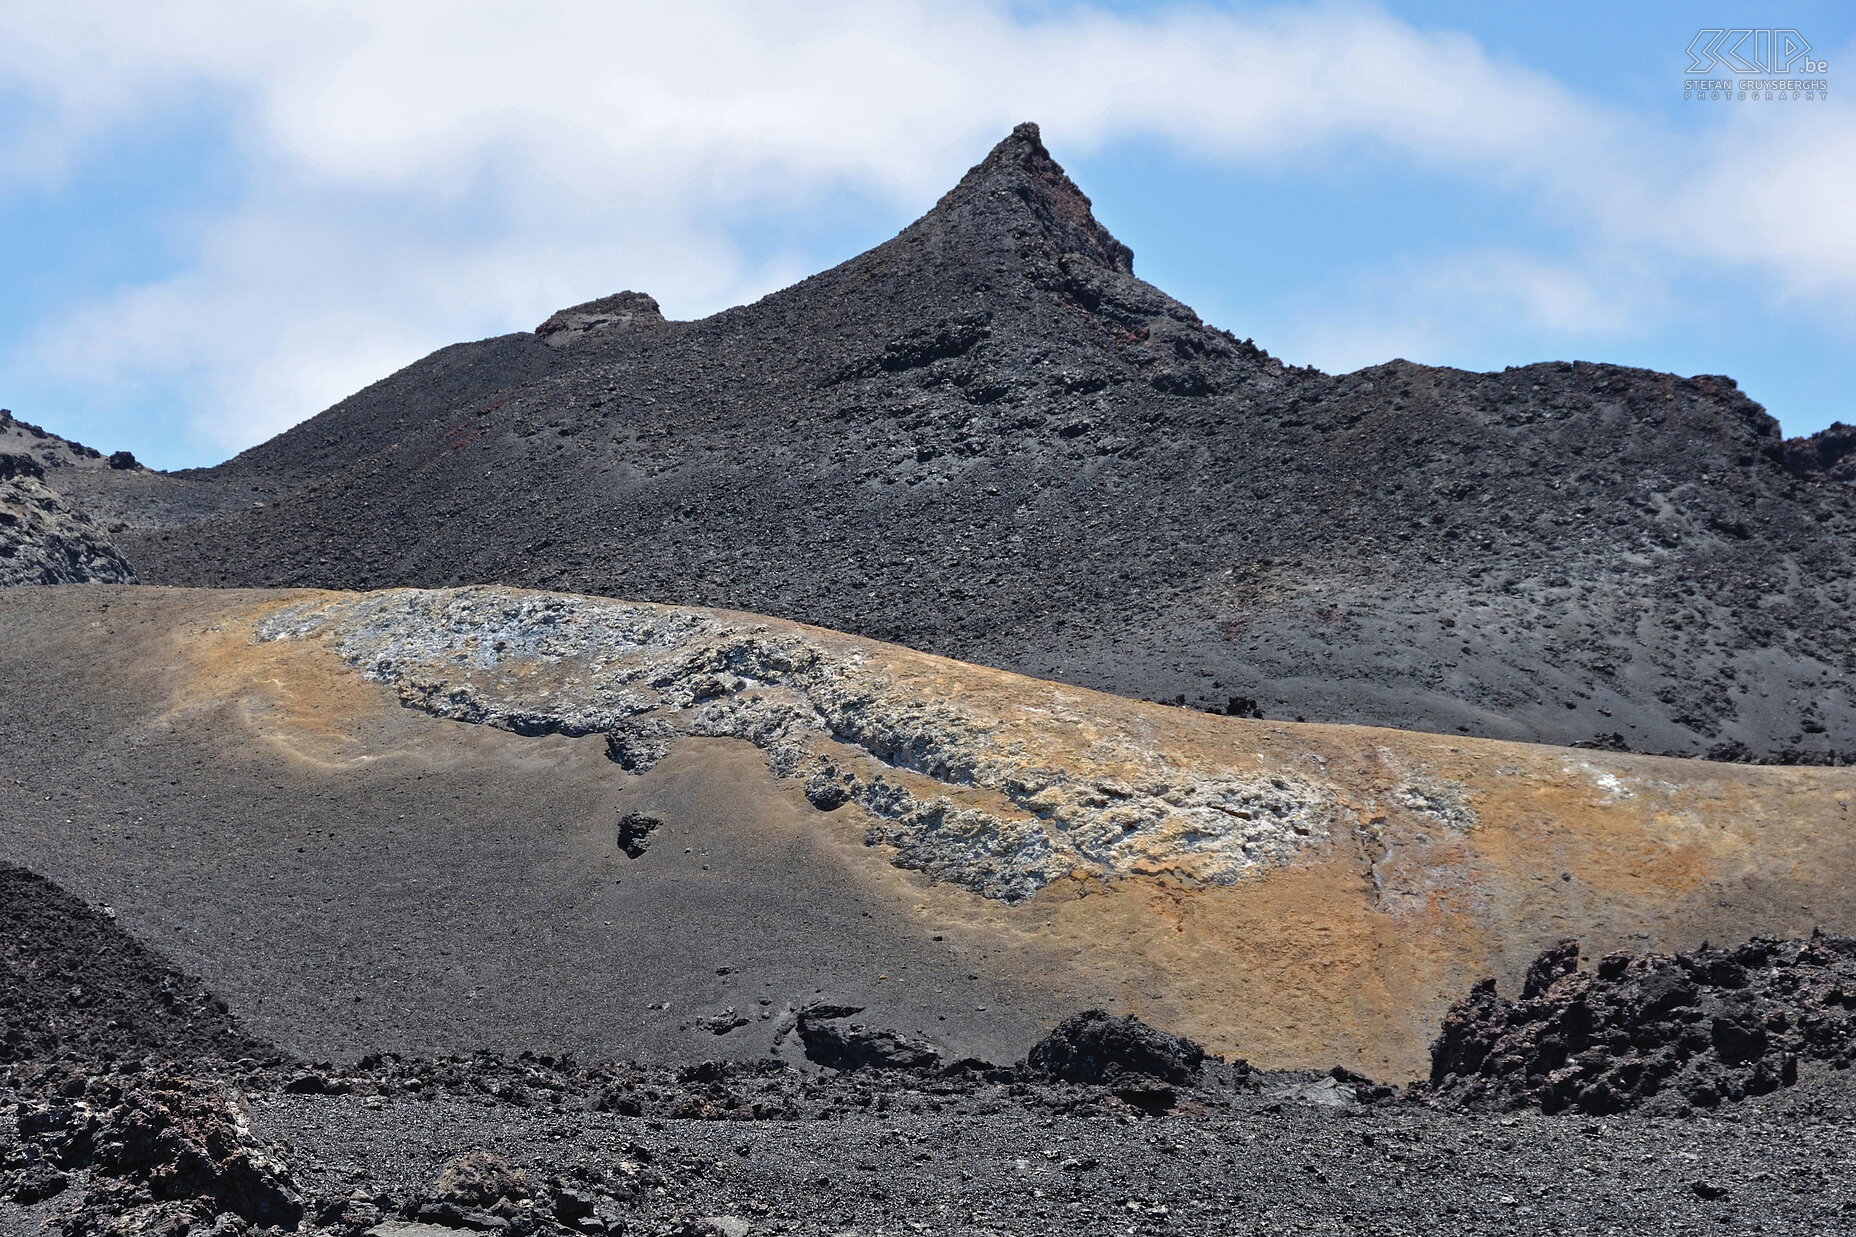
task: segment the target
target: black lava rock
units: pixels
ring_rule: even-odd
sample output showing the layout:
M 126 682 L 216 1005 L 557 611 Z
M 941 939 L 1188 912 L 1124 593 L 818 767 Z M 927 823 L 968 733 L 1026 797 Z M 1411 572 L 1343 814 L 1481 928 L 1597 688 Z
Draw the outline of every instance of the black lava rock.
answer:
M 462 1208 L 488 1209 L 505 1200 L 518 1201 L 530 1197 L 530 1192 L 525 1175 L 495 1154 L 479 1150 L 454 1160 L 446 1165 L 437 1184 L 436 1201 Z
M 557 1191 L 554 1197 L 554 1212 L 557 1219 L 570 1226 L 576 1226 L 595 1215 L 598 1201 L 589 1193 L 579 1189 L 567 1188 Z
M 226 1082 L 175 1071 L 90 1074 L 63 1064 L 35 1073 L 16 1107 L 20 1142 L 60 1170 L 89 1169 L 91 1179 L 79 1213 L 108 1218 L 148 1209 L 161 1216 L 174 1215 L 176 1206 L 197 1220 L 230 1213 L 253 1225 L 293 1228 L 304 1215 L 303 1200 L 278 1150 L 254 1135 L 241 1095 Z
M 1433 1047 L 1431 1080 L 1420 1092 L 1444 1107 L 1503 1111 L 1528 1107 L 1607 1114 L 1647 1105 L 1707 1108 L 1795 1083 L 1801 1061 L 1816 1061 L 1844 1071 L 1856 1057 L 1856 940 L 1819 934 L 1807 940 L 1758 939 L 1730 952 L 1707 947 L 1679 955 L 1615 953 L 1602 958 L 1592 973 L 1578 970 L 1578 943 L 1567 940 L 1542 953 L 1530 969 L 1519 1002 L 1499 998 L 1493 980 L 1484 980 L 1452 1008 Z
M 1203 1048 L 1192 1041 L 1157 1029 L 1132 1016 L 1115 1018 L 1100 1010 L 1089 1010 L 1064 1020 L 1044 1039 L 1031 1048 L 1025 1064 L 1068 1082 L 1105 1083 L 1129 1076 L 1154 1078 L 1173 1083 L 1187 1083 L 1200 1069 L 1206 1056 Z
M 1786 442 L 1782 459 L 1787 469 L 1800 479 L 1856 484 L 1856 427 L 1838 421 L 1810 436 Z
M 663 824 L 659 818 L 632 812 L 622 816 L 617 825 L 617 847 L 630 858 L 636 859 L 643 855 L 650 845 L 651 834 Z
M 0 1202 L 9 1199 L 21 1205 L 30 1205 L 57 1196 L 69 1185 L 69 1176 L 44 1160 L 34 1160 L 17 1169 L 0 1172 Z
M 33 456 L 21 453 L 0 453 L 0 481 L 16 479 L 23 476 L 42 480 L 44 476 L 44 469 Z
M 798 1013 L 797 1028 L 807 1058 L 817 1064 L 834 1069 L 922 1070 L 934 1068 L 940 1064 L 940 1055 L 932 1046 L 894 1031 L 841 1021 L 860 1011 L 850 1007 L 816 1006 Z

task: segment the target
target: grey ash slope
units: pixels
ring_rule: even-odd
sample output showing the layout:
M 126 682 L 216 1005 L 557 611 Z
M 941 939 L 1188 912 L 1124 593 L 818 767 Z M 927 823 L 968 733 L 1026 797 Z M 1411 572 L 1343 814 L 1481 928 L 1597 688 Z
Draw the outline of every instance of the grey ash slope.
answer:
M 193 482 L 202 491 L 250 496 L 233 515 L 132 533 L 124 547 L 147 581 L 176 584 L 369 587 L 486 581 L 760 611 L 1134 696 L 1295 716 L 1554 742 L 1606 742 L 1642 750 L 1827 761 L 1856 754 L 1851 613 L 1856 517 L 1846 434 L 1786 445 L 1773 420 L 1726 379 L 1557 362 L 1484 375 L 1396 362 L 1337 377 L 1285 366 L 1133 276 L 1131 259 L 1025 125 L 894 241 L 761 301 L 696 322 L 666 322 L 636 295 L 575 308 L 573 328 L 451 347 Z
M 242 482 L 260 496 L 327 478 L 428 429 L 433 422 L 452 418 L 491 391 L 513 388 L 552 373 L 557 357 L 536 335 L 525 332 L 448 346 L 339 402 L 324 413 L 213 469 L 192 471 L 178 475 L 236 486 Z

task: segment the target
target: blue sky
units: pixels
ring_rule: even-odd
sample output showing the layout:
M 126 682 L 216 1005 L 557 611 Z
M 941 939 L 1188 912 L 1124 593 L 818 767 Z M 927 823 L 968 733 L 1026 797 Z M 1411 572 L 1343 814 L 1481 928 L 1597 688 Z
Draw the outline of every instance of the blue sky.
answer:
M 153 0 L 145 6 L 10 6 L 0 24 L 0 406 L 91 444 L 172 468 L 217 462 L 443 343 L 532 326 L 555 307 L 626 287 L 653 292 L 672 316 L 695 317 L 759 295 L 884 240 L 922 211 L 1018 119 L 1033 119 L 1148 279 L 1286 359 L 1338 371 L 1395 357 L 1478 368 L 1570 357 L 1733 376 L 1797 435 L 1856 413 L 1856 117 L 1837 89 L 1856 35 L 1856 6 L 1738 3 L 1711 24 L 1797 29 L 1828 64 L 1829 101 L 1683 101 L 1684 50 L 1701 24 L 1690 4 L 1498 6 L 1452 2 L 1292 6 L 1026 3 L 633 5 L 291 2 L 249 7 Z

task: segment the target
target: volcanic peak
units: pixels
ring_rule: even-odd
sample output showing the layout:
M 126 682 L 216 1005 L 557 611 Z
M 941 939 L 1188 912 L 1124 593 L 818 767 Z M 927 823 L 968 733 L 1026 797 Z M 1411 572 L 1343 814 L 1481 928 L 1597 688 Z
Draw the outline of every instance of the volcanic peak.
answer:
M 923 216 L 883 245 L 769 298 L 808 316 L 831 303 L 837 330 L 846 341 L 878 332 L 891 338 L 884 355 L 837 369 L 828 380 L 917 368 L 913 360 L 970 358 L 988 374 L 977 374 L 964 387 L 987 403 L 1033 367 L 1075 371 L 1076 381 L 1094 391 L 1133 378 L 1164 394 L 1198 396 L 1235 391 L 1262 379 L 1270 384 L 1302 377 L 1251 344 L 1205 324 L 1190 308 L 1133 274 L 1133 253 L 1093 216 L 1092 203 L 1044 148 L 1036 124 L 1020 124 Z M 973 348 L 987 338 L 993 347 Z
M 1037 124 L 1022 122 L 944 196 L 918 226 L 970 211 L 986 216 L 996 211 L 995 199 L 1008 196 L 1021 203 L 1058 253 L 1081 255 L 1106 268 L 1132 275 L 1134 253 L 1093 217 L 1091 200 L 1077 187 L 1043 145 Z

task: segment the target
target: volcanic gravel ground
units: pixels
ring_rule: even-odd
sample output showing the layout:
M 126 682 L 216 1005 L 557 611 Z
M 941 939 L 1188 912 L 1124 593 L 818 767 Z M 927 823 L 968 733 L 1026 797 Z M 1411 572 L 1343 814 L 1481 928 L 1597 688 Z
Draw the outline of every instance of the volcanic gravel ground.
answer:
M 278 1099 L 260 1109 L 259 1127 L 295 1144 L 320 1146 L 321 1170 L 304 1176 L 314 1194 L 354 1189 L 351 1164 L 405 1197 L 434 1181 L 443 1159 L 479 1147 L 502 1150 L 541 1178 L 611 1172 L 631 1143 L 649 1150 L 666 1181 L 640 1200 L 643 1231 L 692 1215 L 735 1214 L 772 1231 L 1011 1232 L 1357 1232 L 1669 1232 L 1695 1228 L 1834 1233 L 1856 1224 L 1856 1158 L 1847 1134 L 1856 1109 L 1848 1090 L 1837 1087 L 1750 1105 L 1725 1120 L 1612 1119 L 1602 1122 L 1450 1117 L 1421 1109 L 1348 1110 L 1292 1099 L 1239 1097 L 1225 1113 L 1202 1117 L 1067 1116 L 986 1095 L 937 1113 L 910 1112 L 919 1097 L 895 1095 L 890 1111 L 808 1123 L 643 1122 L 590 1116 L 568 1121 L 456 1104 L 383 1104 L 378 1113 L 352 1100 Z
M 483 1150 L 522 1170 L 531 1201 L 501 1210 L 522 1232 L 560 1214 L 587 1214 L 580 1231 L 624 1233 L 1357 1233 L 1846 1232 L 1856 1221 L 1856 1160 L 1849 1137 L 1856 1097 L 1847 1087 L 1816 1081 L 1696 1119 L 1461 1116 L 1401 1103 L 1358 1106 L 1309 1079 L 1273 1075 L 1257 1090 L 1190 1092 L 1196 1113 L 1149 1118 L 1111 1101 L 1068 1113 L 1048 1107 L 1040 1090 L 979 1083 L 967 1092 L 932 1094 L 914 1077 L 872 1081 L 856 1075 L 809 1084 L 817 1094 L 842 1093 L 849 1108 L 817 1120 L 677 1120 L 516 1105 L 491 1097 L 315 1096 L 260 1089 L 251 1095 L 254 1134 L 276 1145 L 313 1223 L 347 1233 L 410 1214 L 488 1227 L 498 1222 L 469 1207 L 447 1206 L 436 1184 L 449 1161 Z M 32 1206 L 0 1204 L 0 1232 L 25 1234 L 75 1203 L 89 1183 L 80 1169 L 59 1196 Z M 731 1217 L 748 1228 L 692 1223 L 702 1217 Z
M 922 1044 L 854 1021 L 856 1009 L 814 1006 L 800 1018 L 808 1058 L 864 1065 L 844 1071 L 778 1061 L 586 1066 L 548 1055 L 413 1058 L 373 1055 L 349 1066 L 294 1064 L 240 1033 L 211 999 L 101 915 L 33 876 L 6 871 L 11 901 L 9 968 L 23 976 L 63 964 L 96 987 L 92 1034 L 12 1043 L 20 1059 L 0 1073 L 0 1211 L 0 1233 L 176 1233 L 207 1229 L 231 1237 L 268 1225 L 356 1236 L 387 1220 L 506 1235 L 583 1234 L 1237 1232 L 1843 1232 L 1856 1218 L 1856 1154 L 1847 1136 L 1856 1108 L 1848 1076 L 1805 1061 L 1797 1085 L 1707 1110 L 1589 1116 L 1451 1112 L 1353 1075 L 1251 1071 L 1133 1020 L 1088 1013 L 1067 1020 L 1014 1067 L 938 1060 Z M 1822 938 L 1684 956 L 1736 992 L 1729 967 L 1773 960 L 1800 973 L 1841 965 L 1841 942 Z M 70 1017 L 65 993 L 27 982 L 5 1008 L 10 1026 Z M 1570 998 L 1570 950 L 1545 953 L 1529 991 Z M 1670 960 L 1612 958 L 1607 983 L 1634 992 Z M 150 1035 L 180 988 L 199 1027 L 191 1037 Z M 1825 985 L 1766 982 L 1764 1000 L 1807 1012 Z M 229 1065 L 191 1059 L 200 1051 L 265 1054 Z M 1455 1102 L 1511 1102 L 1506 1094 L 1444 1093 Z M 74 942 L 96 956 L 73 964 Z
M 1856 438 L 1845 426 L 1788 445 L 1771 418 L 1724 376 L 1686 378 L 1579 360 L 1479 374 L 1394 361 L 1338 377 L 1285 365 L 1146 284 L 1028 125 L 1009 138 L 922 219 L 879 248 L 755 303 L 696 322 L 666 322 L 636 293 L 602 329 L 504 337 L 445 349 L 219 468 L 169 479 L 91 467 L 78 497 L 137 525 L 118 540 L 145 582 L 365 587 L 491 582 L 732 608 L 796 619 L 1029 674 L 1206 709 L 1690 755 L 1829 763 L 1856 755 L 1855 629 L 1856 488 L 1848 483 Z

